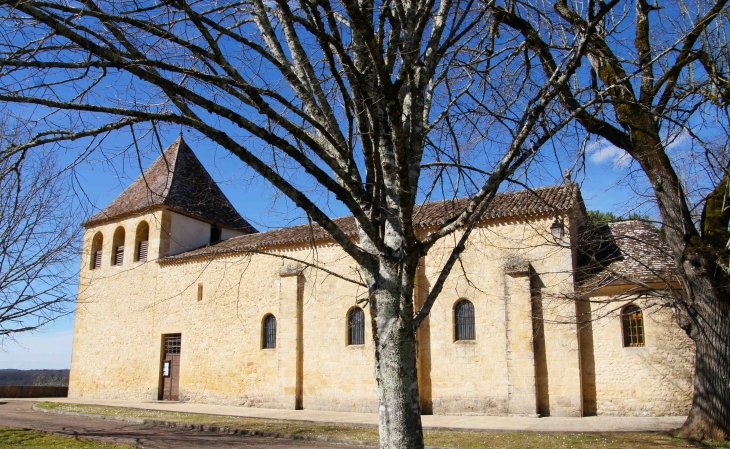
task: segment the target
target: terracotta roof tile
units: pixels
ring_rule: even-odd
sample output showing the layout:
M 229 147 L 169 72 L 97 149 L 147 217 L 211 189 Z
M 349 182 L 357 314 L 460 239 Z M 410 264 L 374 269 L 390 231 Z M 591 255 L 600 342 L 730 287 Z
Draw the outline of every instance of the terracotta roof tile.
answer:
M 86 221 L 83 225 L 90 226 L 129 214 L 141 212 L 165 205 L 177 211 L 226 227 L 249 233 L 258 232 L 248 222 L 241 217 L 181 136 L 171 145 L 128 187 L 106 207 Z
M 579 199 L 580 192 L 576 184 L 545 187 L 529 190 L 499 193 L 495 197 L 485 213 L 484 219 L 523 217 L 569 210 Z M 296 226 L 232 238 L 218 243 L 162 259 L 162 261 L 182 260 L 209 254 L 221 254 L 257 250 L 269 247 L 304 243 L 331 239 L 329 234 L 317 224 Z M 419 227 L 427 227 L 441 225 L 461 211 L 467 206 L 468 198 L 427 203 L 417 208 L 414 217 L 414 226 Z M 357 237 L 357 227 L 353 216 L 333 219 L 335 223 L 349 236 Z
M 630 220 L 583 228 L 581 238 L 582 243 L 579 258 L 579 268 L 576 278 L 582 290 L 591 291 L 610 284 L 634 284 L 638 281 L 647 283 L 662 282 L 677 282 L 676 267 L 670 249 L 655 226 L 639 220 Z

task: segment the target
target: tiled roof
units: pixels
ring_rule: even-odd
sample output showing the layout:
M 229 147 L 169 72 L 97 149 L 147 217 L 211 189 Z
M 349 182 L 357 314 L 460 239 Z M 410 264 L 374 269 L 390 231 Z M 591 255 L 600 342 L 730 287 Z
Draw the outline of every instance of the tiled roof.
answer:
M 105 208 L 85 222 L 83 226 L 89 226 L 122 216 L 140 212 L 165 205 L 176 211 L 227 227 L 249 233 L 257 232 L 235 209 L 181 136 L 160 155 L 139 177 Z
M 524 217 L 569 210 L 579 201 L 580 196 L 579 188 L 575 184 L 571 184 L 500 193 L 496 195 L 485 212 L 484 219 Z M 248 251 L 283 245 L 297 244 L 331 239 L 329 234 L 317 224 L 301 225 L 236 237 L 208 246 L 165 258 L 163 261 L 182 260 L 209 254 L 221 254 Z M 427 203 L 417 208 L 414 214 L 414 227 L 427 227 L 441 225 L 461 211 L 467 206 L 468 198 Z M 332 220 L 349 236 L 355 237 L 357 233 L 356 223 L 352 215 Z
M 631 220 L 587 227 L 582 230 L 577 279 L 582 291 L 593 291 L 610 284 L 636 284 L 637 281 L 646 283 L 663 282 L 677 282 L 676 267 L 670 249 L 655 226 L 639 220 Z

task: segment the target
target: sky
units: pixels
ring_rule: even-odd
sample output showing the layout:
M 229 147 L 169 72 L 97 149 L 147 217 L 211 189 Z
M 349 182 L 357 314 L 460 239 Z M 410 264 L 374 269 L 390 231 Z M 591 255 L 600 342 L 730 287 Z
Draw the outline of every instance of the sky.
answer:
M 228 155 L 205 142 L 200 142 L 185 136 L 187 141 L 239 212 L 260 230 L 289 224 L 288 220 L 299 215 L 291 211 L 289 205 L 279 201 L 273 211 L 271 206 L 275 193 L 272 187 L 259 180 L 240 182 L 242 167 Z M 603 141 L 596 141 L 588 145 L 585 171 L 574 180 L 580 184 L 583 197 L 589 210 L 595 209 L 623 214 L 627 213 L 627 204 L 634 204 L 635 193 L 623 182 L 631 168 L 630 161 L 623 151 Z M 64 369 L 70 367 L 73 330 L 73 314 L 61 318 L 35 332 L 17 335 L 14 341 L 5 341 L 0 347 L 0 369 Z M 112 166 L 99 162 L 99 158 L 92 157 L 89 162 L 81 164 L 78 169 L 80 183 L 97 208 L 102 208 L 114 199 L 139 173 L 139 162 L 130 160 L 119 161 Z M 141 162 L 145 168 L 155 157 L 151 154 Z M 178 136 L 168 134 L 169 144 Z

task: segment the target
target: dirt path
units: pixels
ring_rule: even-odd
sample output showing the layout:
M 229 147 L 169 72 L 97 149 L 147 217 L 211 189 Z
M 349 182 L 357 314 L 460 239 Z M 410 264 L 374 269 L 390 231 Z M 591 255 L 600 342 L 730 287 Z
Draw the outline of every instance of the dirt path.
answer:
M 171 449 L 206 448 L 223 448 L 240 447 L 254 449 L 337 448 L 341 449 L 346 446 L 317 442 L 255 437 L 207 432 L 178 428 L 172 428 L 119 421 L 37 412 L 32 409 L 33 403 L 17 401 L 0 402 L 0 427 L 21 428 L 80 437 L 108 443 L 125 444 L 143 448 Z

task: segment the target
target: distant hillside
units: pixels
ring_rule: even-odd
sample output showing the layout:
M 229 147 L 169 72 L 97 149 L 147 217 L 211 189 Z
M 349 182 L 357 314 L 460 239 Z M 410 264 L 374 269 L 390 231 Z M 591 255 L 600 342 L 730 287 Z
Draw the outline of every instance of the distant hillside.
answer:
M 0 369 L 0 386 L 68 386 L 69 380 L 69 369 L 57 370 L 29 370 L 7 369 Z

